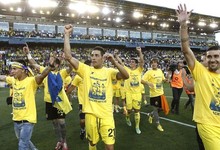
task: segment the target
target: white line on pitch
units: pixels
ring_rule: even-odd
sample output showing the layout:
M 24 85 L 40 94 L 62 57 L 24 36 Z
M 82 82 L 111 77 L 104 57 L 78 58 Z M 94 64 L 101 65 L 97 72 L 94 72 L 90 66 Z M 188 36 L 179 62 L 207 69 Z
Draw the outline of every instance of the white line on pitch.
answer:
M 181 122 L 173 120 L 167 118 L 161 117 L 159 117 L 160 119 L 165 120 L 178 124 L 186 126 L 193 128 L 196 128 L 196 126 L 188 124 Z M 147 115 L 149 113 L 141 112 L 139 113 Z

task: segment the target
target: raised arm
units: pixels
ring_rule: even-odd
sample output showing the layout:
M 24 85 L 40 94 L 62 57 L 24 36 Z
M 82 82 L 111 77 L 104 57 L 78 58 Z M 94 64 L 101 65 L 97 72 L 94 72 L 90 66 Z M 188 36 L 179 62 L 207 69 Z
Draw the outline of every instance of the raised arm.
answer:
M 177 13 L 178 20 L 180 24 L 180 29 L 179 29 L 181 44 L 181 48 L 187 63 L 190 69 L 193 70 L 195 65 L 195 61 L 196 59 L 191 49 L 190 50 L 189 39 L 188 28 L 187 21 L 188 21 L 190 16 L 192 12 L 192 10 L 189 12 L 187 12 L 187 9 L 185 3 L 183 7 L 181 4 L 178 7 L 177 11 L 176 9 L 176 15 Z
M 73 68 L 73 66 L 67 61 L 64 53 L 62 55 L 63 60 L 64 58 L 66 68 L 66 72 L 69 74 L 72 72 Z
M 118 51 L 120 50 L 116 49 L 114 51 L 114 56 L 120 65 L 121 64 L 123 67 L 124 65 L 123 61 L 119 58 L 118 53 Z
M 112 63 L 119 71 L 116 76 L 118 80 L 123 79 L 128 79 L 129 78 L 129 74 L 128 73 L 125 69 L 119 62 L 115 61 L 115 59 L 112 54 L 108 53 L 104 54 L 104 57 Z
M 139 65 L 142 69 L 144 66 L 144 59 L 141 47 L 136 47 L 136 49 L 138 52 L 140 60 Z
M 42 83 L 45 77 L 49 74 L 52 69 L 53 67 L 54 69 L 54 62 L 55 58 L 54 57 L 50 57 L 49 64 L 49 66 L 45 68 L 43 72 L 40 74 L 36 76 L 35 75 L 35 79 L 38 85 Z
M 70 34 L 71 34 L 73 30 L 73 26 L 71 25 L 65 25 L 64 30 L 64 49 L 65 59 L 72 65 L 75 70 L 77 70 L 79 65 L 79 62 L 76 58 L 72 57 L 71 53 L 70 40 Z
M 28 45 L 26 44 L 27 45 L 23 47 L 23 51 L 27 56 L 30 66 L 31 66 L 38 70 L 39 72 L 40 68 L 40 64 L 39 66 L 36 61 L 32 58 Z

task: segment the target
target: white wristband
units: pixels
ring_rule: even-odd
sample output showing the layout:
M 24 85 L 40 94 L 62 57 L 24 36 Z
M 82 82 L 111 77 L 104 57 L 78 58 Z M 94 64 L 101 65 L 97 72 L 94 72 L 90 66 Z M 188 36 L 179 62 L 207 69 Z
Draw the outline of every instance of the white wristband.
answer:
M 32 57 L 30 53 L 28 53 L 27 56 L 28 59 L 32 59 Z

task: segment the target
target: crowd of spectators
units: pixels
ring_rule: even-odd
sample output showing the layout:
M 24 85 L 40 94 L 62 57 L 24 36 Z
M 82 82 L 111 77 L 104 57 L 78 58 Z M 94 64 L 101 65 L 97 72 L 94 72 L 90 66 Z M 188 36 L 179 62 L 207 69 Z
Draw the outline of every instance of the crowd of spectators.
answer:
M 150 67 L 149 63 L 150 61 L 153 57 L 157 57 L 159 60 L 159 65 L 165 74 L 170 64 L 180 59 L 183 59 L 183 55 L 182 55 L 180 50 L 166 49 L 160 48 L 162 49 L 149 49 L 143 48 L 142 51 L 144 55 L 145 64 L 144 67 L 147 71 Z M 0 74 L 7 74 L 7 73 L 9 69 L 9 62 L 10 62 L 16 59 L 22 59 L 26 58 L 26 55 L 22 52 L 22 47 L 18 47 L 14 46 L 15 47 L 1 47 L 0 50 L 1 51 L 5 53 L 1 54 L 0 55 L 1 59 L 0 64 Z M 43 47 L 45 46 L 31 46 L 30 48 L 32 57 L 39 63 L 37 64 L 43 65 L 43 66 L 47 65 L 49 56 L 52 52 L 54 53 L 62 59 L 63 49 L 63 47 L 55 46 Z M 74 52 L 76 58 L 82 61 L 84 61 L 90 58 L 90 53 L 92 49 L 92 48 L 83 47 L 79 48 L 75 47 L 76 48 L 72 48 L 72 52 Z M 124 48 L 120 48 L 119 51 L 119 55 L 122 60 L 126 63 L 129 59 L 132 55 L 132 57 L 137 56 L 135 49 L 129 48 L 130 49 Z M 107 51 L 113 54 L 113 52 L 115 48 L 107 48 Z M 199 58 L 202 54 L 204 52 L 196 52 L 196 54 Z M 106 64 L 107 66 L 109 65 L 110 66 L 112 64 Z
M 180 41 L 179 38 L 158 38 L 150 39 L 152 38 L 147 39 L 135 38 L 131 38 L 124 36 L 123 37 L 119 36 L 104 36 L 98 35 L 100 36 L 91 35 L 87 35 L 79 34 L 77 35 L 71 35 L 71 38 L 75 40 L 84 40 L 103 41 L 110 41 L 127 42 L 131 43 L 140 42 L 144 44 L 164 45 L 180 45 Z M 30 38 L 63 38 L 63 33 L 53 33 L 38 31 L 30 31 L 32 32 L 24 31 L 18 31 L 14 30 L 6 31 L 0 30 L 0 37 L 11 37 Z M 203 40 L 194 40 L 190 41 L 190 46 L 198 46 L 203 47 L 211 45 L 217 45 L 218 43 L 218 42 L 214 40 L 209 42 L 205 39 Z

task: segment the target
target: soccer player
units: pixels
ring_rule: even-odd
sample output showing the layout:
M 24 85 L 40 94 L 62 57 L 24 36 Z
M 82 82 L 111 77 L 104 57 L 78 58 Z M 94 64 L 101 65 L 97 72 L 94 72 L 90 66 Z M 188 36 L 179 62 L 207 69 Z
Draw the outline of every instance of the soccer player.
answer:
M 83 88 L 84 88 L 83 84 L 83 80 L 79 75 L 75 75 L 73 81 L 72 80 L 71 84 L 67 90 L 66 93 L 69 94 L 77 87 L 78 88 L 77 93 L 78 100 L 79 104 L 79 111 L 80 125 L 81 129 L 80 130 L 80 139 L 82 139 L 82 141 L 85 137 L 85 132 L 86 134 L 85 127 L 85 113 L 83 111 L 84 96 L 84 92 Z M 87 60 L 83 63 L 88 65 L 91 66 L 91 60 Z
M 220 47 L 216 46 L 210 47 L 206 52 L 206 56 L 207 68 L 202 63 L 198 62 L 192 50 L 190 49 L 188 29 L 187 20 L 189 22 L 192 11 L 187 11 L 187 7 L 180 4 L 176 12 L 180 26 L 180 31 L 181 48 L 189 68 L 192 74 L 195 81 L 194 87 L 196 95 L 195 101 L 194 108 L 193 120 L 197 123 L 197 129 L 206 150 L 219 150 L 220 140 L 220 94 L 219 90 L 220 84 Z
M 120 94 L 123 107 L 123 114 L 126 115 L 128 114 L 126 107 L 126 94 L 124 84 L 124 80 L 123 79 L 119 81 L 120 85 L 119 90 Z M 116 48 L 114 51 L 114 56 L 118 62 L 119 63 L 124 66 L 124 63 L 122 59 L 118 56 L 119 52 L 118 48 L 117 50 Z
M 84 99 L 84 104 L 83 111 L 85 114 L 85 120 L 86 134 L 89 141 L 89 150 L 96 150 L 96 145 L 101 137 L 105 145 L 105 150 L 114 150 L 115 136 L 115 126 L 112 109 L 112 102 L 113 94 L 112 81 L 115 79 L 119 80 L 120 79 L 127 79 L 129 76 L 127 72 L 114 58 L 112 54 L 106 53 L 102 47 L 96 47 L 92 50 L 91 55 L 92 67 L 82 63 L 77 60 L 76 58 L 72 57 L 70 49 L 70 36 L 73 30 L 73 25 L 66 25 L 64 29 L 64 50 L 66 58 L 76 71 L 77 74 L 83 79 L 84 91 L 85 92 Z M 109 61 L 118 69 L 111 68 L 107 68 L 103 66 L 105 60 Z
M 60 69 L 60 63 L 61 63 L 59 59 L 52 55 L 50 55 L 50 58 L 56 59 L 54 61 L 54 66 L 50 66 L 52 67 L 52 69 L 51 73 L 47 76 L 43 82 L 44 86 L 44 99 L 46 107 L 46 116 L 47 120 L 51 120 L 52 121 L 54 130 L 57 137 L 57 143 L 55 147 L 56 150 L 58 150 L 62 147 L 62 150 L 68 150 L 68 148 L 66 138 L 66 125 L 65 120 L 66 114 L 70 112 L 72 109 L 71 105 L 67 96 L 65 92 L 64 84 L 63 83 L 65 79 L 69 75 L 72 70 L 72 68 L 64 69 Z M 27 54 L 27 55 L 30 65 L 40 72 L 42 72 L 45 68 L 45 67 L 38 65 L 35 61 L 31 56 L 30 51 L 27 45 L 23 49 L 24 53 Z
M 120 108 L 119 104 L 120 96 L 121 98 L 120 90 L 121 84 L 121 80 L 114 79 L 112 85 L 113 83 L 113 112 L 119 113 Z
M 126 116 L 126 122 L 128 126 L 131 126 L 130 115 L 132 111 L 133 108 L 134 110 L 135 116 L 134 114 L 135 122 L 135 129 L 137 134 L 141 134 L 141 131 L 139 126 L 140 120 L 140 111 L 142 100 L 142 95 L 141 80 L 142 70 L 143 72 L 144 61 L 142 51 L 140 47 L 136 47 L 136 52 L 137 50 L 140 60 L 139 64 L 138 61 L 135 57 L 130 58 L 130 67 L 128 67 L 124 66 L 127 71 L 129 74 L 129 79 L 125 80 L 125 85 L 124 83 L 126 94 L 126 107 L 128 112 Z
M 53 65 L 53 60 L 50 61 L 50 65 L 44 69 L 44 71 L 40 74 L 36 76 L 33 76 L 32 72 L 26 64 L 27 63 L 23 60 L 16 60 L 15 62 L 11 62 L 11 71 L 12 77 L 1 75 L 0 74 L 0 79 L 1 81 L 5 81 L 9 84 L 12 85 L 13 91 L 12 101 L 13 113 L 14 128 L 16 136 L 18 139 L 18 149 L 21 150 L 31 149 L 32 150 L 37 150 L 37 149 L 31 141 L 32 134 L 35 123 L 36 125 L 37 119 L 37 115 L 35 99 L 35 94 L 39 85 L 41 84 L 43 80 L 48 74 L 52 69 L 50 66 Z
M 167 103 L 166 97 L 164 96 L 163 83 L 166 80 L 163 73 L 161 69 L 158 68 L 158 60 L 157 58 L 153 58 L 150 63 L 152 69 L 147 71 L 143 76 L 142 79 L 141 83 L 143 84 L 147 84 L 149 86 L 150 92 L 149 90 L 150 100 L 150 105 L 153 106 L 153 110 L 150 114 L 149 112 L 149 120 L 148 118 L 149 123 L 152 123 L 154 117 L 154 119 L 157 125 L 157 129 L 162 132 L 164 130 L 161 125 L 160 122 L 159 118 L 158 109 L 163 109 L 162 106 L 162 102 Z M 169 109 L 167 113 L 165 109 L 165 114 L 168 114 L 169 111 Z

